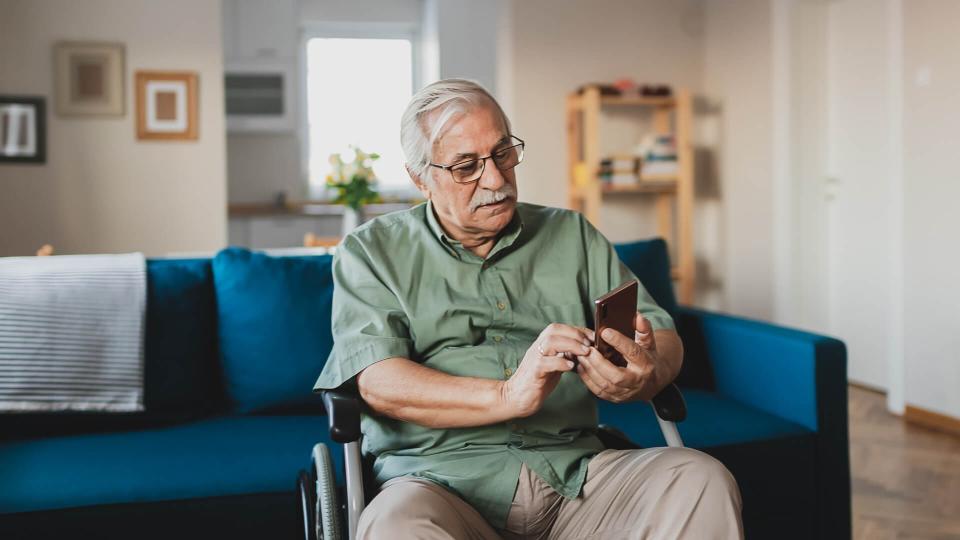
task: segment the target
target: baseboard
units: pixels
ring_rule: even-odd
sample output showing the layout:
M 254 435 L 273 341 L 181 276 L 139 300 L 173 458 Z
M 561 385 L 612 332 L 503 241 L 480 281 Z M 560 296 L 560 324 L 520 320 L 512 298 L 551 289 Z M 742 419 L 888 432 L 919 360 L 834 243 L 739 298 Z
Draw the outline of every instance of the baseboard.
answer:
M 906 405 L 904 412 L 901 418 L 906 422 L 943 432 L 956 435 L 960 435 L 960 418 L 958 418 L 927 410 L 923 408 L 910 405 Z M 858 382 L 848 381 L 849 386 L 881 395 L 886 395 L 886 391 L 880 388 Z
M 960 418 L 957 418 L 910 405 L 906 405 L 904 413 L 904 419 L 908 422 L 941 431 L 953 434 L 960 435 Z
M 886 395 L 887 391 L 883 388 L 856 381 L 852 381 L 848 380 L 848 385 L 864 390 L 879 394 Z

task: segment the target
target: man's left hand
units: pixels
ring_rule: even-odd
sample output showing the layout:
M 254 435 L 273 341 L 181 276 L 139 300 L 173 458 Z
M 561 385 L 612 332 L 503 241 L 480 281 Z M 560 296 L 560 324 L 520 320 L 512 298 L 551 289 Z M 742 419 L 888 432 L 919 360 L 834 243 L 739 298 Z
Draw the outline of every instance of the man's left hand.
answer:
M 623 355 L 627 362 L 626 367 L 618 367 L 600 354 L 596 347 L 591 347 L 588 356 L 578 356 L 579 365 L 576 369 L 581 379 L 591 392 L 602 399 L 617 403 L 638 400 L 649 400 L 660 390 L 657 374 L 658 355 L 654 332 L 649 321 L 638 312 L 634 319 L 635 338 L 632 339 L 610 328 L 604 330 L 602 338 Z

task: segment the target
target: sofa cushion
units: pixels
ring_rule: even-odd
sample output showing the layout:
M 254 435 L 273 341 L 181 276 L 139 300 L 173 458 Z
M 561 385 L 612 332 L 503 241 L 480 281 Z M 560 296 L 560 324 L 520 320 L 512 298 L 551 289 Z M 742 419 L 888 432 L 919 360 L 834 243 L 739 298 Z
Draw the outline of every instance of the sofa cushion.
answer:
M 145 409 L 147 413 L 201 413 L 211 410 L 222 403 L 223 393 L 220 383 L 216 338 L 217 319 L 211 263 L 209 259 L 178 260 L 174 259 L 148 260 L 148 296 L 145 339 Z
M 327 442 L 326 417 L 304 415 L 300 416 L 245 416 L 217 417 L 176 426 L 149 430 L 49 438 L 0 444 L 0 475 L 3 485 L 0 495 L 0 514 L 103 504 L 157 501 L 219 496 L 292 491 L 298 470 L 309 466 L 311 447 L 318 442 Z M 331 445 L 337 472 L 342 468 L 342 445 Z
M 676 312 L 677 305 L 670 273 L 670 264 L 668 247 L 665 241 L 659 238 L 626 243 L 615 244 L 615 249 L 622 262 L 633 272 L 658 304 L 672 316 Z
M 693 389 L 682 389 L 687 406 L 687 419 L 677 425 L 685 446 L 699 449 L 799 435 L 813 435 L 812 431 L 800 425 L 740 403 L 734 400 L 713 392 Z M 600 423 L 616 427 L 634 442 L 644 447 L 663 446 L 665 443 L 652 408 L 647 402 L 635 402 L 619 404 L 598 400 Z
M 331 271 L 332 257 L 328 255 L 275 257 L 239 248 L 229 248 L 218 253 L 213 262 L 213 267 L 219 322 L 219 341 L 226 392 L 236 411 L 247 412 L 298 406 L 314 406 L 316 411 L 322 410 L 320 396 L 312 393 L 312 385 L 322 368 L 332 346 L 331 325 L 331 306 L 333 290 Z

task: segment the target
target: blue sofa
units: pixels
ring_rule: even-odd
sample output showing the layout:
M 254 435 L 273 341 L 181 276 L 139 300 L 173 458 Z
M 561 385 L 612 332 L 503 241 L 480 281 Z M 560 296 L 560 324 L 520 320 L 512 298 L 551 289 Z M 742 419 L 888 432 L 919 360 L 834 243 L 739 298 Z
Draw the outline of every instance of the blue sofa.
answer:
M 303 534 L 295 474 L 307 465 L 312 444 L 329 440 L 320 400 L 310 390 L 330 348 L 330 256 L 274 257 L 231 247 L 212 259 L 148 260 L 148 304 L 145 351 L 145 413 L 128 414 L 0 414 L 0 538 L 88 537 L 92 538 L 231 537 L 237 538 L 294 537 Z M 659 302 L 674 314 L 688 351 L 679 381 L 690 413 L 680 429 L 686 444 L 709 452 L 728 465 L 741 484 L 748 537 L 840 538 L 850 536 L 850 496 L 846 414 L 845 351 L 842 343 L 832 339 L 676 305 L 670 283 L 665 243 L 658 240 L 618 245 L 618 251 Z M 601 421 L 617 427 L 642 446 L 663 445 L 652 413 L 646 404 L 614 405 L 600 402 Z M 339 472 L 343 453 L 331 444 Z

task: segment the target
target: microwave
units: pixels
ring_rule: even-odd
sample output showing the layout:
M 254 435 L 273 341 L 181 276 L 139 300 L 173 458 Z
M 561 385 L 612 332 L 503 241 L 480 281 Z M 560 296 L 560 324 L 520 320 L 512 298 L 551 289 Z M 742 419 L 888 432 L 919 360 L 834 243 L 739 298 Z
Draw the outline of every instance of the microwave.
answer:
M 292 66 L 281 64 L 268 65 L 258 64 L 228 64 L 225 68 L 224 89 L 227 132 L 292 132 L 296 130 L 295 111 L 296 107 L 295 90 L 296 80 Z

